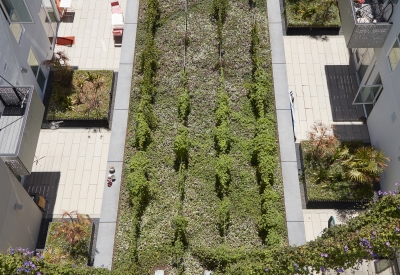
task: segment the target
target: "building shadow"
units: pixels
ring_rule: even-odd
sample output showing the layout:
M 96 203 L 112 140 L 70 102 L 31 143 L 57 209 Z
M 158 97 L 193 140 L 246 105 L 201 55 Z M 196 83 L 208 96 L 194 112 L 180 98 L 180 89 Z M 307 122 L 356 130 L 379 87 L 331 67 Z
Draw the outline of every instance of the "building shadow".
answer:
M 350 61 L 350 65 L 325 65 L 325 71 L 332 113 L 333 121 L 336 122 L 349 122 L 360 121 L 364 115 L 364 113 L 362 105 L 354 105 L 352 104 L 358 90 L 358 84 L 354 66 Z
M 54 207 L 55 205 L 60 178 L 61 172 L 33 172 L 25 178 L 24 185 L 25 190 L 30 194 L 37 193 L 44 197 L 47 201 L 44 211 L 39 233 L 37 244 L 37 249 L 43 249 L 45 245 L 49 223 L 53 220 Z

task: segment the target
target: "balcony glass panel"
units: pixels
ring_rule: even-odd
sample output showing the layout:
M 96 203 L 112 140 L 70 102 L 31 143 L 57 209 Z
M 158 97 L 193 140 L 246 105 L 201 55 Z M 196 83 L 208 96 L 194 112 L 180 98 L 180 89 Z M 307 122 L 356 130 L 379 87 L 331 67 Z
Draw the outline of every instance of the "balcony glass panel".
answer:
M 0 0 L 7 13 L 8 16 L 11 23 L 15 22 L 22 23 L 33 23 L 33 21 L 26 4 L 24 0 Z
M 353 103 L 354 104 L 371 104 L 374 102 L 375 98 L 379 93 L 382 87 L 382 85 L 366 85 L 360 87 L 357 95 Z

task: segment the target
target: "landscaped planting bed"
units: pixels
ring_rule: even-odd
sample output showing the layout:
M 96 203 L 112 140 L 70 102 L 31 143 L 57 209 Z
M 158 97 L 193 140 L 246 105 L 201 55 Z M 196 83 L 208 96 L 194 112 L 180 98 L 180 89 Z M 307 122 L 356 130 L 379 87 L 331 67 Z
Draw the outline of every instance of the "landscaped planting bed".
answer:
M 286 0 L 286 15 L 287 23 L 288 27 L 295 27 L 324 28 L 331 27 L 340 28 L 341 25 L 340 20 L 339 12 L 336 0 L 322 0 L 318 1 L 310 0 Z
M 286 233 L 275 119 L 267 24 L 265 3 L 242 1 L 208 0 L 204 1 L 142 0 L 140 4 L 130 116 L 126 147 L 126 162 L 119 206 L 119 214 L 113 268 L 123 272 L 139 274 L 148 274 L 156 268 L 168 270 L 174 274 L 202 274 L 204 269 L 212 269 L 216 272 L 243 274 L 253 269 L 264 270 L 260 257 L 266 247 L 280 246 L 286 243 Z
M 72 74 L 70 81 L 62 81 L 66 78 L 62 74 L 59 81 L 57 77 L 59 73 L 55 71 L 55 76 L 52 85 L 52 89 L 47 117 L 50 120 L 77 119 L 85 120 L 86 119 L 108 119 L 109 106 L 113 77 L 113 71 L 101 70 L 74 70 L 69 74 Z

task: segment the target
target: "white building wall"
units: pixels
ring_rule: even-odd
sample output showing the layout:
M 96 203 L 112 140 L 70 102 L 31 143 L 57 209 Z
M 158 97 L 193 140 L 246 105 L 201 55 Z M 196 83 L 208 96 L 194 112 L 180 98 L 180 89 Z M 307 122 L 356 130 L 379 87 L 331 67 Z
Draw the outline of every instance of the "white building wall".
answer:
M 391 71 L 387 57 L 391 48 L 396 38 L 400 31 L 400 5 L 396 5 L 392 18 L 393 26 L 384 44 L 383 48 L 376 50 L 375 54 L 377 61 L 376 66 L 374 70 L 379 72 L 382 80 L 383 90 L 371 113 L 368 118 L 367 122 L 372 145 L 383 149 L 386 155 L 391 159 L 386 170 L 381 176 L 381 186 L 382 190 L 388 191 L 397 189 L 395 183 L 400 181 L 400 64 L 398 64 L 393 73 Z
M 42 91 L 37 82 L 34 74 L 30 68 L 27 61 L 30 50 L 32 48 L 39 62 L 51 58 L 53 51 L 53 47 L 48 38 L 46 32 L 39 16 L 42 5 L 42 0 L 27 0 L 26 2 L 34 23 L 26 23 L 22 24 L 25 30 L 21 42 L 17 43 L 2 12 L 0 12 L 0 34 L 2 38 L 0 43 L 4 48 L 2 46 L 0 53 L 0 74 L 6 78 L 10 82 L 14 85 L 34 85 L 36 90 L 41 98 L 43 99 L 44 92 Z M 5 59 L 8 59 L 14 67 L 12 71 L 9 63 L 9 72 L 4 72 L 3 70 Z M 42 65 L 42 70 L 47 79 L 49 71 L 44 67 Z M 27 73 L 21 73 L 22 68 L 27 69 Z M 4 81 L 0 85 L 8 85 Z M 4 41 L 3 37 L 8 39 Z M 8 46 L 4 45 L 8 42 Z
M 0 162 L 0 215 L 0 252 L 6 252 L 9 247 L 21 247 L 28 248 L 31 250 L 35 249 L 41 223 L 42 213 L 19 182 L 1 159 Z M 22 210 L 15 210 L 15 204 L 19 204 L 22 205 Z

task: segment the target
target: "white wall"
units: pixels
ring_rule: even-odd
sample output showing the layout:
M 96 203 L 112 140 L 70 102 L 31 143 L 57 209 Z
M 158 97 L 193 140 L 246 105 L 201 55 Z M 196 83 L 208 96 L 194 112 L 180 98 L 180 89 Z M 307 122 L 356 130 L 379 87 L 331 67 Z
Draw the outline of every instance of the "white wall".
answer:
M 378 70 L 381 76 L 383 87 L 384 88 L 378 100 L 367 121 L 371 142 L 371 144 L 384 150 L 386 155 L 391 159 L 386 170 L 381 176 L 381 188 L 386 191 L 398 189 L 394 184 L 400 181 L 400 62 L 392 73 L 388 63 L 387 56 L 396 38 L 400 31 L 400 5 L 396 5 L 392 19 L 393 26 L 382 49 L 376 49 L 377 64 L 374 70 Z M 396 118 L 392 122 L 392 116 Z
M 4 47 L 1 48 L 0 57 L 0 74 L 2 75 L 10 82 L 14 85 L 18 84 L 21 85 L 33 85 L 41 98 L 43 98 L 43 92 L 38 85 L 35 77 L 27 62 L 29 53 L 31 46 L 38 59 L 39 63 L 47 59 L 51 58 L 53 51 L 53 45 L 51 45 L 39 16 L 42 0 L 27 0 L 26 3 L 33 19 L 34 23 L 28 23 L 22 24 L 25 30 L 24 34 L 20 43 L 18 44 L 11 31 L 2 13 L 0 11 L 0 33 L 2 42 L 0 42 Z M 3 70 L 4 62 L 7 57 L 13 66 L 12 72 L 9 64 L 9 71 L 5 73 Z M 43 73 L 48 77 L 48 70 L 42 66 Z M 21 68 L 27 69 L 28 73 L 21 73 Z M 4 81 L 1 85 L 7 85 Z M 3 38 L 7 38 L 7 42 Z
M 0 252 L 5 252 L 10 246 L 15 247 L 23 247 L 32 250 L 36 247 L 37 238 L 39 233 L 42 213 L 30 197 L 23 187 L 18 181 L 1 159 L 0 161 L 0 244 Z M 16 203 L 17 203 L 23 206 L 22 210 L 17 210 L 14 208 Z

